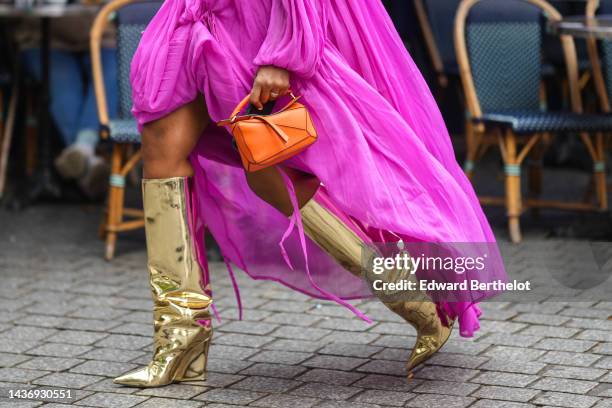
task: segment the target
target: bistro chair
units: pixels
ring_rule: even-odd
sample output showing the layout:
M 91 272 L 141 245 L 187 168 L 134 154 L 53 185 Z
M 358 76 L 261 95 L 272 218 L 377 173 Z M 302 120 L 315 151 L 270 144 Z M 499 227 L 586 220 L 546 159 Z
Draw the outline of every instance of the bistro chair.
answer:
M 144 227 L 143 210 L 124 207 L 124 194 L 127 176 L 141 160 L 141 153 L 139 146 L 141 139 L 136 122 L 131 115 L 132 99 L 129 78 L 130 64 L 139 42 L 143 30 L 160 7 L 160 2 L 127 0 L 113 0 L 102 8 L 92 26 L 90 43 L 94 84 L 100 127 L 100 137 L 112 143 L 112 149 L 110 185 L 106 209 L 101 226 L 101 234 L 106 242 L 105 258 L 110 261 L 114 256 L 118 233 Z M 101 38 L 108 24 L 117 24 L 117 62 L 119 101 L 119 117 L 109 118 L 101 59 Z
M 421 28 L 426 47 L 433 67 L 436 72 L 439 85 L 445 89 L 448 85 L 450 76 L 458 77 L 458 69 L 452 40 L 453 36 L 453 23 L 460 0 L 414 0 L 414 5 L 418 21 Z
M 455 21 L 455 44 L 461 78 L 471 119 L 480 138 L 476 146 L 483 140 L 484 135 L 491 134 L 496 138 L 504 164 L 505 174 L 505 198 L 481 197 L 482 204 L 501 204 L 506 206 L 510 239 L 516 243 L 521 241 L 520 216 L 525 207 L 547 207 L 577 210 L 607 210 L 607 191 L 605 169 L 605 158 L 602 132 L 612 130 L 612 117 L 608 115 L 583 114 L 581 97 L 578 84 L 578 68 L 575 45 L 572 38 L 564 35 L 560 37 L 565 59 L 572 112 L 548 112 L 540 103 L 542 72 L 543 17 L 551 21 L 561 21 L 561 14 L 545 0 L 462 0 Z M 597 203 L 544 200 L 534 197 L 523 201 L 521 190 L 521 166 L 530 153 L 542 154 L 542 148 L 553 139 L 553 135 L 560 132 L 573 132 L 578 133 L 593 161 L 597 195 Z M 480 153 L 476 150 L 468 152 L 468 160 L 476 160 Z M 493 6 L 495 13 L 490 12 Z
M 587 45 L 587 49 L 591 63 L 592 70 L 595 87 L 598 98 L 601 111 L 607 113 L 611 112 L 610 102 L 612 98 L 612 40 L 599 40 L 591 37 L 586 39 Z M 598 14 L 612 14 L 612 0 L 588 0 L 585 14 L 587 18 L 594 18 Z

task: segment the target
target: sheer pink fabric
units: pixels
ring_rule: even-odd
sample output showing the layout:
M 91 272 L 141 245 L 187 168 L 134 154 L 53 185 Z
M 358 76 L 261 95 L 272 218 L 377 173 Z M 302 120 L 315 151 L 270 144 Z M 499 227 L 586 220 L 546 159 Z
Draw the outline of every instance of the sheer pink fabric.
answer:
M 351 221 L 373 241 L 401 239 L 422 242 L 494 242 L 494 237 L 468 180 L 457 164 L 445 125 L 428 87 L 404 47 L 379 0 L 270 0 L 250 1 L 228 0 L 166 0 L 144 33 L 132 64 L 133 112 L 140 126 L 167 114 L 203 93 L 212 122 L 227 118 L 236 104 L 249 92 L 258 65 L 275 65 L 291 71 L 291 86 L 309 108 L 320 137 L 316 144 L 286 164 L 314 174 L 323 182 L 326 205 Z M 212 232 L 226 259 L 256 279 L 271 279 L 312 296 L 339 301 L 371 295 L 365 284 L 341 268 L 310 240 L 304 242 L 308 260 L 306 264 L 299 231 L 291 231 L 283 245 L 292 267 L 288 267 L 279 244 L 290 223 L 288 219 L 255 196 L 248 187 L 229 133 L 212 125 L 204 133 L 191 158 L 195 171 L 197 222 L 200 228 L 205 226 Z M 462 335 L 469 336 L 477 329 L 479 312 L 473 304 L 495 293 L 476 294 L 469 302 L 441 303 L 439 309 L 453 318 L 458 317 Z M 482 281 L 506 278 L 502 267 L 478 278 Z

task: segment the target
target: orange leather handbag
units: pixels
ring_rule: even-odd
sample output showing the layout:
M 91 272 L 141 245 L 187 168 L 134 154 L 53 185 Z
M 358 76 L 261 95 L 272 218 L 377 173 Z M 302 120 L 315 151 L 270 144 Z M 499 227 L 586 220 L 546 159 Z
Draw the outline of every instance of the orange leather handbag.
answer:
M 229 119 L 218 122 L 218 126 L 230 126 L 244 167 L 247 171 L 252 172 L 277 164 L 299 153 L 312 144 L 317 140 L 317 134 L 308 111 L 305 106 L 297 102 L 299 98 L 291 94 L 292 100 L 280 110 L 269 115 L 261 115 L 251 114 L 239 115 L 248 102 L 251 95 L 248 95 L 237 105 Z

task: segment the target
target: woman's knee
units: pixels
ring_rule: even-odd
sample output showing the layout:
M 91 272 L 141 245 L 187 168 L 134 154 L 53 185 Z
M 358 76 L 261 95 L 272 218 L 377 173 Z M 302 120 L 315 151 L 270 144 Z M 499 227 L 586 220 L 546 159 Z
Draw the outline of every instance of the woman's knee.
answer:
M 142 137 L 142 147 L 144 166 L 144 178 L 164 178 L 186 176 L 191 176 L 193 172 L 188 158 L 203 131 L 210 121 L 202 98 L 199 98 L 189 104 L 185 105 L 172 113 L 156 121 L 149 123 L 144 126 Z
M 267 202 L 285 215 L 290 216 L 293 212 L 293 207 L 284 180 L 276 168 L 272 167 L 256 172 L 246 174 L 248 184 L 251 189 L 258 197 Z M 298 202 L 300 208 L 308 202 L 315 194 L 320 184 L 319 180 L 312 175 L 286 168 L 285 172 L 291 180 L 295 189 Z

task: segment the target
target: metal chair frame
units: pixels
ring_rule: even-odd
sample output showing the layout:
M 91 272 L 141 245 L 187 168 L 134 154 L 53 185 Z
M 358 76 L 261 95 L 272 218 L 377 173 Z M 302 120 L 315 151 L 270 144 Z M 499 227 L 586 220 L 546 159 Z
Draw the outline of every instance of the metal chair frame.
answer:
M 521 190 L 520 166 L 529 155 L 536 162 L 540 161 L 547 144 L 551 143 L 552 135 L 548 133 L 538 133 L 526 135 L 517 135 L 510 129 L 503 130 L 498 127 L 487 126 L 478 120 L 484 115 L 477 93 L 468 54 L 466 35 L 466 22 L 471 9 L 483 0 L 462 0 L 456 16 L 455 27 L 455 45 L 461 78 L 468 108 L 474 128 L 473 140 L 468 143 L 467 162 L 475 163 L 492 144 L 491 137 L 495 138 L 505 165 L 505 197 L 479 197 L 482 204 L 506 205 L 509 232 L 512 242 L 517 243 L 521 241 L 520 216 L 525 207 L 540 208 L 545 207 L 572 210 L 593 211 L 598 210 L 602 211 L 608 208 L 603 135 L 600 131 L 593 137 L 583 131 L 580 136 L 594 162 L 594 177 L 596 181 L 597 204 L 538 199 L 541 187 L 541 166 L 534 166 L 530 171 L 531 197 L 523 201 Z M 560 40 L 564 52 L 572 111 L 576 113 L 583 113 L 579 82 L 579 72 L 575 44 L 572 36 L 560 35 Z M 554 7 L 544 0 L 512 0 L 525 2 L 537 7 L 545 14 L 550 21 L 560 21 L 563 17 Z
M 106 242 L 105 259 L 111 260 L 114 256 L 118 233 L 143 228 L 144 224 L 144 212 L 140 209 L 124 208 L 125 178 L 141 160 L 142 156 L 140 148 L 131 154 L 133 144 L 113 142 L 110 185 L 106 207 L 99 233 Z M 107 140 L 110 136 L 109 125 L 110 121 L 103 75 L 101 52 L 101 45 L 103 33 L 109 21 L 110 15 L 123 7 L 138 1 L 132 0 L 113 0 L 102 8 L 94 21 L 90 34 L 90 47 L 93 75 L 93 81 L 100 127 L 100 137 Z

